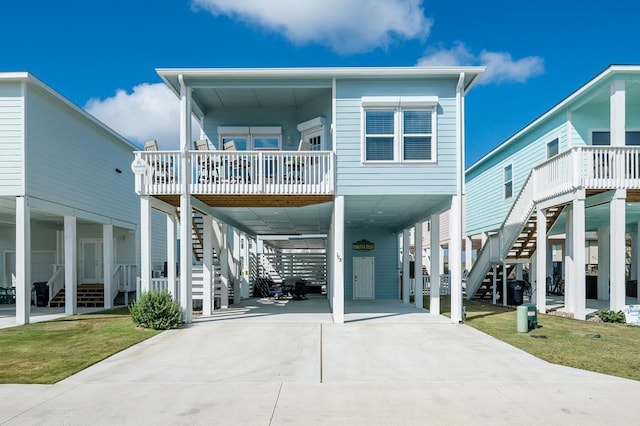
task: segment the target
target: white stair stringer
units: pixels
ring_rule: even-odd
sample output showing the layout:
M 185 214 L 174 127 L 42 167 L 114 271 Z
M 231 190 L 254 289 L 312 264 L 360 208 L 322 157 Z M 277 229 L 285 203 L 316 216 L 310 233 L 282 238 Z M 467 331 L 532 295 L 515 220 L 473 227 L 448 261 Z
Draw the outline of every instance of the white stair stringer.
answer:
M 467 298 L 471 299 L 476 293 L 493 264 L 502 262 L 506 257 L 534 211 L 536 204 L 534 200 L 534 178 L 535 174 L 532 171 L 529 175 L 497 234 L 491 235 L 481 250 L 467 278 Z

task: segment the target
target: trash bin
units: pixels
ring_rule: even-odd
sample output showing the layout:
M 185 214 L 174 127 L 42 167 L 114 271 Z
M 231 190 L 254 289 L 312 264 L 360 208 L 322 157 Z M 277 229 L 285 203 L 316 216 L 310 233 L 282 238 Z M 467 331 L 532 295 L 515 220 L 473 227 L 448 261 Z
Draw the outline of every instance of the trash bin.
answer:
M 35 293 L 35 302 L 37 307 L 46 307 L 49 301 L 49 287 L 46 282 L 35 282 L 33 286 Z
M 507 305 L 514 306 L 522 305 L 524 298 L 524 291 L 526 284 L 524 281 L 518 280 L 508 280 L 507 283 Z
M 526 333 L 529 331 L 528 326 L 528 309 L 526 305 L 521 305 L 516 308 L 516 312 L 517 332 L 520 333 Z

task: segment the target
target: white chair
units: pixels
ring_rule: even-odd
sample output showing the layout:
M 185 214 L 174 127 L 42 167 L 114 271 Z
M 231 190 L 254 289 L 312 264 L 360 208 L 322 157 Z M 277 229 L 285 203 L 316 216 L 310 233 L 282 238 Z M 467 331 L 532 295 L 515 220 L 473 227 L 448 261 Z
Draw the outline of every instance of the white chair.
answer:
M 220 164 L 220 160 L 209 154 L 199 154 L 196 161 L 197 161 L 200 167 L 198 178 L 198 183 L 207 183 L 217 179 L 218 175 L 218 168 Z M 194 141 L 194 146 L 196 151 L 205 152 L 210 151 L 209 142 L 205 138 L 200 140 Z
M 168 183 L 173 182 L 173 165 L 171 160 L 167 161 L 162 160 L 160 154 L 148 161 L 152 172 L 152 183 Z M 148 152 L 158 152 L 157 140 L 151 140 L 144 143 L 144 149 Z
M 311 164 L 311 160 L 301 156 L 294 156 L 287 161 L 288 173 L 289 181 L 303 183 L 305 180 L 305 169 L 307 164 Z M 312 147 L 309 141 L 304 139 L 300 139 L 298 146 L 298 152 L 312 152 Z

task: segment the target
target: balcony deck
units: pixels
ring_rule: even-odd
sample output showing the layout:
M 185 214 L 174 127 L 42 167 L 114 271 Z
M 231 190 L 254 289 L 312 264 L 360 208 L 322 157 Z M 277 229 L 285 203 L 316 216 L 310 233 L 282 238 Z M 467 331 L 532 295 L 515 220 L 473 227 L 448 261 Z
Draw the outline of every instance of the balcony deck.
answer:
M 334 195 L 334 156 L 332 152 L 314 151 L 189 151 L 184 159 L 180 151 L 164 151 L 148 152 L 135 152 L 136 161 L 142 160 L 146 166 L 145 172 L 136 176 L 136 192 L 140 195 L 150 195 L 175 206 L 179 205 L 179 198 L 184 189 L 185 178 L 191 195 L 210 206 L 225 207 L 241 207 L 245 206 L 264 207 L 282 206 L 296 207 L 333 201 Z M 185 174 L 183 167 L 188 167 Z

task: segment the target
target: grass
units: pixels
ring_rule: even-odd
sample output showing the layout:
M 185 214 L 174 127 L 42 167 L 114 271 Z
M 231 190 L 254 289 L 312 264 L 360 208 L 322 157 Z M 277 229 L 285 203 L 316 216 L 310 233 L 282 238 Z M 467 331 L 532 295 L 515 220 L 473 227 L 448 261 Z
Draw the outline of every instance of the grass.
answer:
M 557 364 L 631 379 L 640 381 L 640 364 L 637 351 L 640 346 L 640 327 L 622 324 L 602 323 L 569 319 L 556 316 L 538 314 L 538 323 L 541 327 L 526 333 L 516 333 L 516 310 L 486 303 L 465 300 L 466 318 L 465 324 L 470 326 L 547 361 Z M 450 301 L 448 297 L 441 297 L 441 308 L 443 313 L 450 312 Z M 530 337 L 537 335 L 546 336 L 546 339 Z M 425 307 L 428 307 L 429 298 L 425 296 Z
M 0 357 L 2 364 L 0 371 L 0 383 L 51 384 L 59 381 L 85 368 L 114 354 L 159 333 L 153 330 L 136 328 L 126 307 L 109 311 L 68 317 L 58 320 L 24 325 L 0 330 Z

